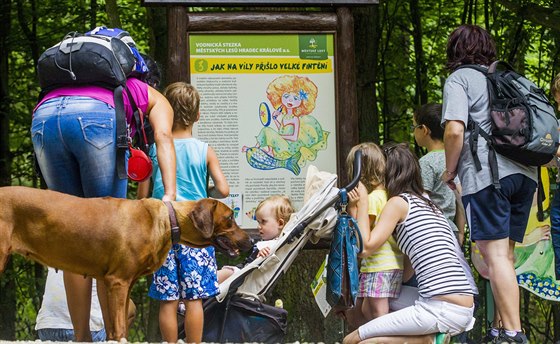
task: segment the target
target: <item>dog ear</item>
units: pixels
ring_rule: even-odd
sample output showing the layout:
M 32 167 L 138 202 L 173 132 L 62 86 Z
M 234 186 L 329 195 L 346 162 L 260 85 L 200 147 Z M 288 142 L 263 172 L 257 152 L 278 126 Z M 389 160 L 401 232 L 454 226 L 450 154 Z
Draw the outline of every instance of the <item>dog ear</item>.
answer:
M 211 199 L 203 199 L 198 201 L 197 201 L 195 206 L 189 214 L 189 217 L 193 223 L 194 227 L 202 234 L 203 238 L 207 239 L 211 237 L 214 230 L 214 226 L 213 215 L 217 205 L 218 201 Z

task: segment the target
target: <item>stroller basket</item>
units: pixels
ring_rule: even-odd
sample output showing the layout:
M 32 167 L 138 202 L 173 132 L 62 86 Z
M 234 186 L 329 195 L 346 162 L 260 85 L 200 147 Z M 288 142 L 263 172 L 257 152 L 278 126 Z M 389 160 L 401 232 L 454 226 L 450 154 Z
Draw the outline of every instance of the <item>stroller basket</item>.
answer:
M 243 298 L 238 295 L 233 295 L 223 302 L 219 302 L 214 298 L 207 300 L 204 305 L 204 332 L 203 337 L 205 342 L 231 342 L 235 343 L 250 342 L 273 343 L 283 342 L 287 327 L 287 311 L 283 309 L 268 305 L 261 302 Z
M 287 326 L 287 310 L 264 304 L 266 294 L 292 264 L 298 254 L 312 236 L 330 238 L 332 229 L 336 223 L 337 213 L 334 207 L 340 199 L 339 194 L 340 190 L 335 187 L 336 175 L 332 175 L 321 181 L 321 186 L 304 205 L 301 210 L 294 214 L 286 225 L 278 241 L 270 248 L 271 252 L 268 257 L 259 257 L 236 272 L 226 280 L 220 284 L 220 292 L 216 297 L 208 300 L 204 303 L 205 322 L 203 340 L 207 342 L 253 342 L 274 343 L 283 342 Z M 361 151 L 357 150 L 353 167 L 354 179 L 343 189 L 350 190 L 355 188 L 359 181 L 361 165 Z

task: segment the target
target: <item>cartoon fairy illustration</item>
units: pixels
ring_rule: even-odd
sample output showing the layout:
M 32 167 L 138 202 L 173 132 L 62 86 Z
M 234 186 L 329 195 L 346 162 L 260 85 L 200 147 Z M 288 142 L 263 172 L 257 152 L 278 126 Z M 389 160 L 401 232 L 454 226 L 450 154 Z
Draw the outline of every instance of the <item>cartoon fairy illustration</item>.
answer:
M 269 100 L 274 110 L 271 114 L 267 103 L 260 103 L 259 113 L 263 127 L 256 137 L 257 144 L 253 147 L 244 146 L 242 150 L 246 155 L 249 165 L 256 169 L 267 170 L 279 168 L 285 168 L 298 175 L 307 162 L 315 160 L 318 151 L 326 149 L 329 132 L 323 130 L 318 120 L 309 114 L 314 110 L 318 93 L 318 88 L 308 77 L 292 75 L 286 75 L 275 78 L 269 85 L 266 92 Z M 275 129 L 270 125 L 272 121 L 275 125 Z

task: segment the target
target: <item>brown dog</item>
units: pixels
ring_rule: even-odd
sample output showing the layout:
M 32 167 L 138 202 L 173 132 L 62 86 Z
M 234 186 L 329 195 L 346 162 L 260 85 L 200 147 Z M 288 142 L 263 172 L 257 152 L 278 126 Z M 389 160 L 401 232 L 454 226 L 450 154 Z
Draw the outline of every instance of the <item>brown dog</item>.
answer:
M 162 201 L 154 199 L 132 200 L 112 198 L 81 198 L 57 192 L 24 187 L 1 187 L 0 192 L 0 273 L 4 270 L 9 254 L 15 253 L 49 266 L 102 280 L 106 284 L 111 324 L 107 328 L 108 339 L 119 340 L 126 337 L 127 299 L 132 286 L 141 276 L 154 272 L 162 265 L 171 246 L 171 231 L 169 211 Z M 232 256 L 238 255 L 239 250 L 248 250 L 251 246 L 250 237 L 236 225 L 232 210 L 221 202 L 209 198 L 196 201 L 172 202 L 180 230 L 180 243 L 194 247 L 202 247 L 213 245 Z

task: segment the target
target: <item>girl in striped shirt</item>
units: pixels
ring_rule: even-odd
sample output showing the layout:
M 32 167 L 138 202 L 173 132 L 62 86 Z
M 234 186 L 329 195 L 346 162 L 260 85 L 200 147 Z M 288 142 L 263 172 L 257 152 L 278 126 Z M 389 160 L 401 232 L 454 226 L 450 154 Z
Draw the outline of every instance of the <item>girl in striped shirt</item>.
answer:
M 392 144 L 384 149 L 386 159 L 385 184 L 389 199 L 383 209 L 373 230 L 369 231 L 367 191 L 364 185 L 360 183 L 358 187 L 350 192 L 351 212 L 357 217 L 364 243 L 363 257 L 368 256 L 392 236 L 396 239 L 398 246 L 409 258 L 417 276 L 419 298 L 414 305 L 372 320 L 352 332 L 344 338 L 344 344 L 357 343 L 366 339 L 374 339 L 378 342 L 389 343 L 448 343 L 450 335 L 456 335 L 471 328 L 474 324 L 473 312 L 474 308 L 473 294 L 478 294 L 470 270 L 466 263 L 452 231 L 442 211 L 428 198 L 423 189 L 419 163 L 407 144 Z

